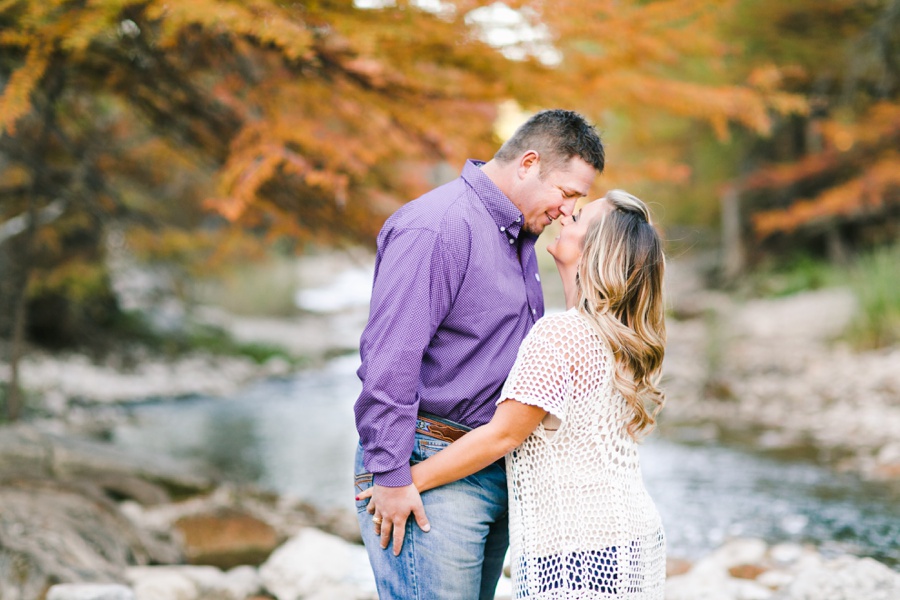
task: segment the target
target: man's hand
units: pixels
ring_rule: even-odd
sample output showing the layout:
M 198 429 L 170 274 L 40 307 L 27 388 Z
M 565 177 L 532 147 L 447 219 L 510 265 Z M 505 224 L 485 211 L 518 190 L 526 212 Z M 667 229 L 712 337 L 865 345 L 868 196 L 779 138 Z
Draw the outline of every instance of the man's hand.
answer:
M 427 519 L 421 498 L 415 486 L 411 485 L 402 487 L 384 487 L 376 484 L 358 496 L 361 499 L 372 495 L 368 507 L 368 512 L 374 515 L 373 521 L 375 526 L 376 533 L 380 534 L 382 549 L 386 549 L 393 534 L 393 555 L 398 556 L 401 551 L 404 539 L 406 522 L 410 514 L 413 514 L 418 525 L 424 532 L 430 531 L 430 525 Z

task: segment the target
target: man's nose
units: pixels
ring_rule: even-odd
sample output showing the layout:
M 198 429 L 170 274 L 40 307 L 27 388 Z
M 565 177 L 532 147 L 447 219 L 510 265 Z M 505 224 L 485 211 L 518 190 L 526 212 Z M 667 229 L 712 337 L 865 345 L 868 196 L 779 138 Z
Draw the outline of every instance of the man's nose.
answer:
M 577 199 L 567 199 L 559 206 L 560 217 L 569 217 L 574 213 L 574 209 Z

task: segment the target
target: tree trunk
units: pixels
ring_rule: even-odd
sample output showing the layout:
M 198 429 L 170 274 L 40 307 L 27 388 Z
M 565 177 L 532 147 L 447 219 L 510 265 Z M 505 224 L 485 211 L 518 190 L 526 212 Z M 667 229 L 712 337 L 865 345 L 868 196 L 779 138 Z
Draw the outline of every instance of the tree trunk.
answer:
M 14 298 L 11 343 L 10 374 L 9 388 L 7 392 L 7 417 L 10 422 L 14 422 L 20 418 L 24 403 L 24 396 L 19 381 L 20 377 L 19 372 L 20 363 L 24 354 L 25 334 L 27 320 L 28 290 L 32 269 L 32 251 L 37 228 L 35 199 L 32 194 L 28 203 L 28 221 L 20 251 L 15 253 L 19 255 L 19 266 L 14 275 L 17 285 L 13 287 Z
M 721 198 L 721 220 L 723 259 L 722 272 L 724 280 L 730 283 L 736 281 L 739 276 L 743 274 L 745 266 L 745 253 L 743 239 L 743 230 L 741 221 L 740 200 L 739 193 L 736 187 L 730 185 L 724 192 Z
M 13 321 L 9 387 L 7 391 L 7 418 L 11 423 L 19 419 L 24 403 L 23 394 L 19 382 L 19 367 L 24 351 L 24 340 L 25 322 L 27 318 L 27 291 L 28 279 L 27 275 L 23 278 L 23 285 L 18 286 Z

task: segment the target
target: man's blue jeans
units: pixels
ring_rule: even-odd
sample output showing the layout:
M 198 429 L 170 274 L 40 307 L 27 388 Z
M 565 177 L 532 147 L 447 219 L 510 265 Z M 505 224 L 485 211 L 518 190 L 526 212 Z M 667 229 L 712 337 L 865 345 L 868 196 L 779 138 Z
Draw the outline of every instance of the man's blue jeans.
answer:
M 376 536 L 370 514 L 366 510 L 368 500 L 357 502 L 357 513 L 362 535 L 376 579 L 380 600 L 493 600 L 508 545 L 507 485 L 505 469 L 496 463 L 462 480 L 423 493 L 422 498 L 431 529 L 428 533 L 422 532 L 412 515 L 407 521 L 405 541 L 400 555 L 395 557 L 390 546 L 383 551 L 380 546 L 380 536 Z M 448 443 L 417 433 L 411 463 L 419 462 L 446 447 Z M 357 493 L 372 486 L 372 475 L 365 471 L 362 446 L 357 449 L 355 469 L 355 485 Z

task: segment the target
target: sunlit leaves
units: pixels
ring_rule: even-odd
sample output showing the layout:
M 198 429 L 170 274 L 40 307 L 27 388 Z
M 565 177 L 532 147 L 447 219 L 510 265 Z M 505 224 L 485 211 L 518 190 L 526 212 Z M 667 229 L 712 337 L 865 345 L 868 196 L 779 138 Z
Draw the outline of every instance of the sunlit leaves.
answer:
M 856 121 L 827 120 L 820 127 L 825 149 L 800 161 L 761 170 L 748 179 L 744 187 L 749 190 L 788 188 L 801 182 L 827 178 L 842 170 L 853 170 L 854 176 L 826 188 L 814 197 L 797 199 L 787 207 L 762 211 L 753 215 L 753 228 L 757 237 L 764 238 L 779 233 L 791 233 L 803 227 L 828 225 L 837 222 L 851 222 L 864 217 L 878 216 L 900 201 L 900 106 L 885 101 L 873 107 L 865 117 Z
M 828 189 L 814 198 L 798 200 L 786 208 L 760 212 L 753 215 L 753 224 L 756 234 L 763 238 L 776 233 L 790 233 L 803 226 L 819 226 L 828 225 L 836 220 L 846 221 L 881 215 L 889 204 L 900 205 L 900 153 L 892 153 L 875 164 L 868 167 L 862 175 Z
M 188 2 L 174 2 L 156 1 L 149 4 L 146 14 L 149 19 L 161 21 L 163 35 L 159 41 L 164 44 L 175 44 L 184 29 L 193 25 L 199 26 L 213 35 L 243 35 L 255 38 L 260 44 L 273 44 L 288 58 L 293 60 L 308 56 L 313 37 L 310 30 L 300 17 L 298 10 L 288 12 L 282 9 L 277 2 L 262 1 L 239 2 L 224 0 L 192 0 Z
M 13 73 L 6 85 L 0 98 L 0 134 L 5 130 L 10 134 L 15 134 L 17 120 L 29 112 L 32 107 L 32 94 L 43 76 L 48 64 L 48 49 L 41 45 L 36 45 L 30 48 L 23 65 Z

